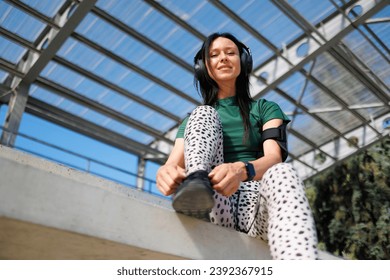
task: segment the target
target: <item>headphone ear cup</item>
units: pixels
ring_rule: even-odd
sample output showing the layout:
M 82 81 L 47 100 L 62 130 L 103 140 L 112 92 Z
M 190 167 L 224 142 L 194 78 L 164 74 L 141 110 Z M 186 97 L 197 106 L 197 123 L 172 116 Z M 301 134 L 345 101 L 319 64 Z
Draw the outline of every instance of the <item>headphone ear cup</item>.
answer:
M 244 45 L 243 46 L 243 51 L 241 55 L 241 63 L 242 67 L 247 75 L 248 75 L 252 72 L 253 62 L 253 61 L 250 49 Z
M 200 80 L 202 76 L 203 72 L 204 70 L 205 72 L 205 66 L 201 57 L 201 48 L 196 54 L 194 58 L 194 72 L 196 79 Z
M 200 58 L 201 59 L 197 59 L 196 63 L 194 65 L 194 69 L 195 75 L 198 80 L 202 77 L 202 75 L 206 69 L 202 59 Z

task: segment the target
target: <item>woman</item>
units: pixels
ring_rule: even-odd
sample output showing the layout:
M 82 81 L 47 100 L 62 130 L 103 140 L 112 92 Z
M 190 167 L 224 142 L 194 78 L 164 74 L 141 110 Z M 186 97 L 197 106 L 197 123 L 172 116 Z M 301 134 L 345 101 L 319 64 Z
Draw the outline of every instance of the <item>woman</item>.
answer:
M 287 150 L 285 130 L 289 120 L 276 103 L 261 99 L 255 102 L 251 97 L 249 91 L 249 75 L 252 69 L 252 57 L 249 49 L 229 33 L 215 33 L 208 37 L 195 57 L 195 83 L 202 96 L 205 105 L 197 107 L 189 117 L 185 119 L 179 129 L 173 149 L 165 165 L 159 168 L 156 179 L 159 190 L 165 195 L 174 194 L 173 206 L 176 211 L 192 216 L 209 219 L 212 223 L 244 232 L 251 236 L 268 241 L 273 259 L 317 259 L 317 240 L 314 222 L 302 183 L 290 165 L 282 162 L 287 158 Z

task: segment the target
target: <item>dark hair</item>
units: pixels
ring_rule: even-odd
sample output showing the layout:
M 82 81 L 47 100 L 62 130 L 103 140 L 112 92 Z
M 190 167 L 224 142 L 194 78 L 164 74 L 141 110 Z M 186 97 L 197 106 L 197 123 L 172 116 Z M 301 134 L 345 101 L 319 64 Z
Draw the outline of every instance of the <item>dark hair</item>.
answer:
M 223 37 L 229 39 L 235 43 L 239 51 L 240 57 L 242 57 L 243 53 L 248 51 L 250 49 L 245 49 L 245 45 L 230 33 L 214 33 L 207 37 L 199 51 L 194 58 L 194 66 L 195 70 L 194 83 L 197 90 L 203 98 L 203 103 L 206 105 L 214 106 L 218 100 L 218 94 L 219 88 L 217 84 L 209 75 L 204 66 L 203 69 L 199 69 L 198 63 L 205 65 L 209 58 L 209 52 L 212 42 L 219 37 Z M 245 140 L 249 134 L 250 126 L 249 113 L 250 109 L 250 105 L 253 100 L 250 94 L 249 87 L 249 73 L 246 69 L 248 68 L 243 62 L 241 58 L 241 71 L 236 80 L 236 101 L 239 107 L 241 116 L 243 120 L 245 130 L 244 139 Z M 251 66 L 248 70 L 251 71 Z

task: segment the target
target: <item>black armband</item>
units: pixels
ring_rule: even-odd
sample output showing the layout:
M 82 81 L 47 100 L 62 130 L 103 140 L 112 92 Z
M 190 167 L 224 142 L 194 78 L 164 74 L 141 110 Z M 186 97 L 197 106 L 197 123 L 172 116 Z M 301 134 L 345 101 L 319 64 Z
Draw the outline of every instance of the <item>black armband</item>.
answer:
M 270 128 L 263 131 L 262 131 L 261 135 L 262 144 L 265 140 L 270 139 L 272 139 L 276 141 L 280 147 L 282 152 L 282 160 L 283 162 L 287 159 L 288 155 L 287 139 L 287 135 L 286 128 L 287 130 L 287 125 L 288 124 L 284 123 L 283 124 L 276 128 Z

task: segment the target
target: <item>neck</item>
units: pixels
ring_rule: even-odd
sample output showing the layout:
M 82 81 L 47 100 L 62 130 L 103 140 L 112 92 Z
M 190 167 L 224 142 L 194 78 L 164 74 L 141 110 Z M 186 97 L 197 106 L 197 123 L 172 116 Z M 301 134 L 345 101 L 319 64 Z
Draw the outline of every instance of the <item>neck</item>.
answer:
M 218 99 L 221 99 L 231 97 L 236 95 L 236 90 L 235 83 L 231 84 L 231 83 L 227 84 L 219 84 Z

